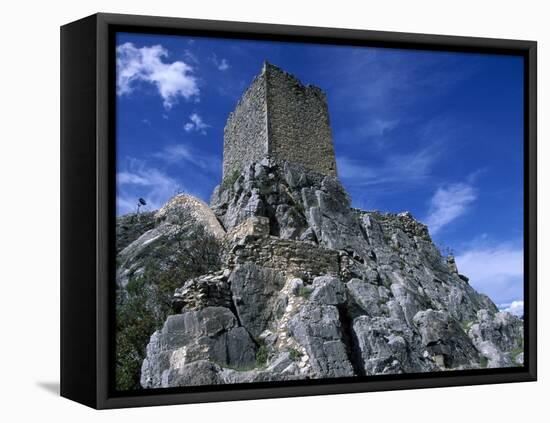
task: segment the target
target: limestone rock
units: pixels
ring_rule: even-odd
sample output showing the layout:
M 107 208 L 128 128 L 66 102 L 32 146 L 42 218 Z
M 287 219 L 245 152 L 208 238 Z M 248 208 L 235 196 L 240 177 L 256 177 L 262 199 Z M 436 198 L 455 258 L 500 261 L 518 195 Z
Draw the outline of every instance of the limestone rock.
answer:
M 206 203 L 195 197 L 185 194 L 180 194 L 175 196 L 160 209 L 155 214 L 155 219 L 173 224 L 186 225 L 192 224 L 200 226 L 212 235 L 219 239 L 223 237 L 225 232 L 215 215 L 211 210 Z
M 293 164 L 265 158 L 247 164 L 235 178 L 217 187 L 211 198 L 212 211 L 227 230 L 211 236 L 221 251 L 219 262 L 201 275 L 182 281 L 172 297 L 174 315 L 167 318 L 163 327 L 152 334 L 141 371 L 141 384 L 145 387 L 257 382 L 421 372 L 488 367 L 509 367 L 523 364 L 523 321 L 506 313 L 500 313 L 488 297 L 475 291 L 452 258 L 443 256 L 432 242 L 428 229 L 408 212 L 396 214 L 352 209 L 345 189 L 335 177 L 310 171 Z M 198 224 L 179 220 L 171 210 L 183 207 L 178 200 L 158 214 L 154 226 L 131 241 L 135 234 L 126 228 L 125 242 L 129 244 L 121 250 L 120 280 L 139 273 L 144 254 L 162 247 L 167 253 L 159 258 L 158 265 L 164 266 L 170 256 L 170 242 L 180 230 L 196 231 Z
M 321 304 L 330 305 L 338 305 L 344 303 L 346 299 L 345 287 L 338 278 L 330 276 L 321 276 L 313 279 L 312 290 L 310 297 L 310 301 Z
M 290 290 L 293 295 L 298 295 L 300 291 L 301 288 L 303 288 L 304 284 L 302 279 L 298 278 L 295 278 L 290 281 Z
M 244 328 L 239 326 L 234 314 L 228 309 L 223 307 L 207 307 L 200 310 L 169 316 L 162 329 L 153 334 L 147 348 L 147 357 L 143 363 L 141 374 L 141 384 L 145 387 L 159 387 L 174 386 L 171 381 L 178 380 L 188 380 L 195 373 L 208 368 L 209 374 L 214 372 L 214 366 L 185 367 L 190 363 L 206 360 L 217 364 L 240 367 L 253 366 L 256 360 L 256 345 Z M 207 379 L 215 380 L 211 374 Z
M 507 351 L 515 349 L 522 346 L 523 332 L 523 321 L 517 317 L 507 312 L 498 312 L 494 314 L 487 310 L 482 309 L 477 312 L 477 322 L 473 324 L 469 331 L 469 335 L 475 343 L 479 340 L 492 342 L 498 349 Z
M 332 249 L 348 249 L 362 253 L 368 250 L 368 244 L 365 238 L 360 236 L 362 232 L 358 217 L 350 207 L 350 199 L 339 181 L 334 177 L 318 174 L 288 163 L 267 165 L 263 162 L 256 162 L 248 167 L 234 185 L 224 189 L 220 187 L 215 190 L 211 199 L 211 207 L 228 230 L 234 227 L 246 219 L 242 211 L 246 209 L 249 214 L 269 217 L 271 224 L 271 234 L 286 239 L 300 239 L 310 241 L 317 241 L 322 245 Z M 255 202 L 261 201 L 264 208 L 245 208 L 250 198 L 255 198 Z
M 307 351 L 313 372 L 313 376 L 318 378 L 354 376 L 353 368 L 349 360 L 347 350 L 343 340 L 342 327 L 338 310 L 335 306 L 308 303 L 290 320 L 289 327 L 291 336 Z
M 118 253 L 144 233 L 153 228 L 155 224 L 154 212 L 143 212 L 138 214 L 134 213 L 121 216 L 116 219 L 116 249 Z
M 380 307 L 384 300 L 387 299 L 387 295 L 385 291 L 383 291 L 383 297 L 380 296 L 380 287 L 362 279 L 352 278 L 346 285 L 351 301 L 361 308 L 362 312 L 370 316 L 376 316 L 381 314 Z
M 215 385 L 220 384 L 225 382 L 221 375 L 222 368 L 216 364 L 206 360 L 201 360 L 185 364 L 180 367 L 174 366 L 169 368 L 163 373 L 161 381 L 159 385 L 147 385 L 142 383 L 143 387 L 158 388 L 163 387 L 186 386 L 192 386 Z
M 117 284 L 124 288 L 130 279 L 137 274 L 144 271 L 150 265 L 158 269 L 169 268 L 172 264 L 192 266 L 190 262 L 196 262 L 198 268 L 212 266 L 216 266 L 219 259 L 219 251 L 225 232 L 214 214 L 205 203 L 198 199 L 188 195 L 181 194 L 174 197 L 162 208 L 154 213 L 126 216 L 119 219 L 117 224 L 118 228 L 119 246 L 122 247 L 122 242 L 129 243 L 118 252 Z
M 236 267 L 231 274 L 229 281 L 233 295 L 233 300 L 240 321 L 254 337 L 258 337 L 268 326 L 269 322 L 276 317 L 277 311 L 281 309 L 276 294 L 280 291 L 284 284 L 284 280 L 281 273 L 275 270 L 258 266 L 250 261 Z
M 479 363 L 479 353 L 472 344 L 460 325 L 446 313 L 442 311 L 435 311 L 430 309 L 418 312 L 414 317 L 414 323 L 420 333 L 422 341 L 422 345 L 436 361 L 439 356 L 442 359 L 438 363 L 440 367 L 451 368 L 455 368 L 461 366 L 472 366 L 473 363 Z
M 471 325 L 468 335 L 483 357 L 487 358 L 487 367 L 493 368 L 506 367 L 523 364 L 523 321 L 510 313 L 504 312 L 493 313 L 485 309 L 480 309 L 477 314 L 477 321 Z
M 433 361 L 423 356 L 424 350 L 413 330 L 405 324 L 403 320 L 389 317 L 369 317 L 364 315 L 356 318 L 353 322 L 353 329 L 362 361 L 363 372 L 367 375 L 384 374 L 407 373 L 417 371 L 434 371 L 438 369 Z

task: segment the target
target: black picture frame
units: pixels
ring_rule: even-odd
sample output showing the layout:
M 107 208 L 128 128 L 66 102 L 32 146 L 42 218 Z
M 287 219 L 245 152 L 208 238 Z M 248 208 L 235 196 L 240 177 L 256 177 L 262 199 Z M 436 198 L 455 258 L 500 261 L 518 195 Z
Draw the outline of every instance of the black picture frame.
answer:
M 537 112 L 537 44 L 533 41 L 525 41 L 342 29 L 110 14 L 98 13 L 61 27 L 61 396 L 98 409 L 344 393 L 532 381 L 537 379 L 537 285 L 537 233 L 536 164 Z M 113 251 L 115 206 L 114 119 L 115 90 L 114 85 L 114 36 L 117 31 L 163 34 L 188 34 L 227 38 L 294 41 L 336 44 L 520 55 L 524 58 L 525 69 L 524 88 L 524 236 L 525 365 L 519 368 L 471 370 L 436 373 L 376 376 L 361 380 L 342 379 L 207 387 L 163 389 L 118 393 L 112 389 L 113 335 L 113 289 L 114 255 Z

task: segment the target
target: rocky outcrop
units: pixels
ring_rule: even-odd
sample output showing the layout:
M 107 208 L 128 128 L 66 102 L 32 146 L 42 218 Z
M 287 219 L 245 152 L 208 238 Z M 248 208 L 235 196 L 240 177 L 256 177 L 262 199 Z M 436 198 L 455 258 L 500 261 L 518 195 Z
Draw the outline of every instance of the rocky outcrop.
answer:
M 205 230 L 205 232 L 220 240 L 225 233 L 218 220 L 207 204 L 200 200 L 192 196 L 184 194 L 179 194 L 174 197 L 155 213 L 154 217 L 159 222 L 178 225 L 180 227 L 199 226 Z
M 116 354 L 116 377 L 117 389 L 123 390 L 140 388 L 140 368 L 146 353 L 145 348 L 153 332 L 160 328 L 168 315 L 186 309 L 217 305 L 226 306 L 232 304 L 225 302 L 223 281 L 198 277 L 220 267 L 222 242 L 225 232 L 214 215 L 205 203 L 186 195 L 177 195 L 159 211 L 122 216 L 117 219 L 116 318 L 117 331 Z M 172 302 L 175 288 L 180 290 Z
M 309 358 L 312 376 L 316 378 L 355 376 L 343 338 L 344 336 L 343 329 L 338 309 L 334 306 L 320 303 L 310 302 L 303 306 L 300 310 L 291 320 L 289 324 L 289 335 L 295 339 L 298 344 L 304 348 Z
M 500 313 L 490 299 L 474 290 L 451 258 L 442 256 L 431 240 L 428 229 L 408 212 L 397 214 L 352 209 L 348 195 L 335 177 L 318 174 L 288 163 L 274 162 L 266 158 L 247 165 L 231 184 L 226 181 L 215 190 L 211 202 L 213 213 L 191 200 L 174 199 L 156 214 L 155 225 L 121 250 L 120 287 L 127 271 L 134 279 L 154 246 L 164 246 L 166 254 L 160 254 L 156 266 L 164 266 L 170 256 L 170 239 L 181 230 L 192 231 L 203 225 L 220 250 L 219 262 L 201 274 L 181 281 L 171 298 L 172 314 L 151 336 L 141 370 L 141 385 L 148 388 L 195 385 L 361 376 L 514 366 L 523 364 L 523 321 L 507 313 Z M 189 207 L 197 212 L 180 215 Z
M 299 166 L 265 159 L 247 166 L 233 183 L 227 186 L 223 184 L 216 188 L 211 199 L 211 206 L 227 230 L 233 228 L 251 216 L 264 216 L 270 219 L 270 234 L 280 238 L 316 242 L 325 247 L 335 249 L 355 248 L 360 251 L 364 249 L 365 239 L 357 236 L 361 231 L 360 221 L 350 207 L 350 199 L 337 178 L 306 171 Z
M 143 273 L 147 266 L 143 266 L 149 261 L 157 268 L 169 267 L 175 259 L 198 262 L 199 266 L 203 264 L 212 264 L 216 259 L 225 232 L 214 214 L 205 203 L 189 195 L 181 194 L 174 197 L 155 213 L 142 214 L 131 217 L 127 216 L 120 218 L 117 224 L 119 236 L 126 240 L 126 245 L 117 254 L 118 267 L 117 272 L 117 282 L 119 286 L 125 287 L 130 279 Z M 196 240 L 203 237 L 205 242 L 201 247 L 197 246 Z
M 479 362 L 479 353 L 471 342 L 467 335 L 463 330 L 459 323 L 448 314 L 443 311 L 436 311 L 429 309 L 425 311 L 419 311 L 414 318 L 414 324 L 418 329 L 421 339 L 421 344 L 426 350 L 428 356 L 433 358 L 436 363 L 442 368 L 470 368 L 475 367 Z
M 469 326 L 468 334 L 476 348 L 485 359 L 483 364 L 490 368 L 507 367 L 515 365 L 523 365 L 523 321 L 508 313 L 501 312 L 494 314 L 482 309 L 477 314 L 477 321 L 471 323 Z
M 233 300 L 239 320 L 250 332 L 253 336 L 258 337 L 263 331 L 267 329 L 269 322 L 275 320 L 277 315 L 281 314 L 284 307 L 277 295 L 284 285 L 285 281 L 282 273 L 274 269 L 258 266 L 252 262 L 248 262 L 241 265 L 237 265 L 232 272 L 229 281 L 233 295 Z
M 143 387 L 165 387 L 172 386 L 179 381 L 184 380 L 193 385 L 202 383 L 206 380 L 211 382 L 216 379 L 211 374 L 215 367 L 206 365 L 204 361 L 214 364 L 243 368 L 255 364 L 256 358 L 256 345 L 244 327 L 239 326 L 234 315 L 229 309 L 222 307 L 207 307 L 195 311 L 191 311 L 176 315 L 169 316 L 162 329 L 154 333 L 147 348 L 147 357 L 143 363 L 141 374 L 141 383 Z M 191 376 L 204 373 L 203 377 L 195 379 Z M 195 362 L 202 362 L 200 365 Z
M 390 374 L 436 371 L 438 367 L 435 362 L 422 346 L 420 338 L 414 329 L 405 324 L 403 320 L 393 317 L 371 317 L 362 314 L 353 320 L 353 330 L 357 339 L 357 343 L 360 354 L 360 364 L 363 370 L 362 375 Z
M 116 248 L 117 254 L 144 233 L 155 227 L 155 212 L 141 212 L 143 213 L 129 214 L 118 217 L 116 221 Z

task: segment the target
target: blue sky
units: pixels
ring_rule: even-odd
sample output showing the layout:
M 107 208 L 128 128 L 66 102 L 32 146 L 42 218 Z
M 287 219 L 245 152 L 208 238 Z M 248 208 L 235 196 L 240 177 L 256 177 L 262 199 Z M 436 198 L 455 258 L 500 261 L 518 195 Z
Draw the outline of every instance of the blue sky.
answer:
M 470 277 L 472 285 L 490 296 L 500 306 L 521 314 L 523 294 L 523 62 L 521 57 L 306 44 L 121 33 L 117 37 L 117 214 L 134 212 L 138 197 L 146 198 L 151 209 L 157 208 L 177 192 L 184 191 L 208 201 L 211 191 L 220 182 L 224 123 L 243 92 L 266 60 L 297 76 L 301 81 L 321 87 L 327 94 L 339 176 L 357 208 L 396 212 L 408 210 L 419 220 L 428 224 L 435 244 L 454 250 L 460 271 Z

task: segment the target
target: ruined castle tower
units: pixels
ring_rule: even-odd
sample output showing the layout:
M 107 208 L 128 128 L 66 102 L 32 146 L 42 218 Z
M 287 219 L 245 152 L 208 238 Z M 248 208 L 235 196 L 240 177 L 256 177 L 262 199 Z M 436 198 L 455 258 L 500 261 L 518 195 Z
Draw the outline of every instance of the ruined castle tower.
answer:
M 262 70 L 243 95 L 234 111 L 229 115 L 224 131 L 223 171 L 224 177 L 241 170 L 245 164 L 267 157 L 276 160 L 285 160 L 302 166 L 307 169 L 331 176 L 336 176 L 336 165 L 326 97 L 322 90 L 314 86 L 302 84 L 296 77 L 265 61 Z

